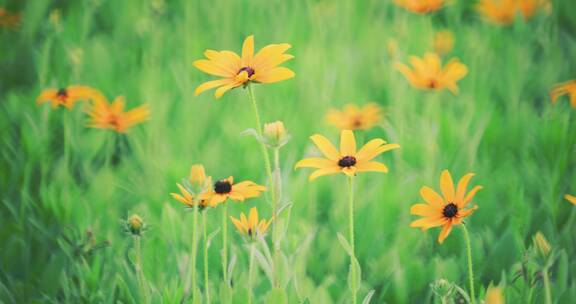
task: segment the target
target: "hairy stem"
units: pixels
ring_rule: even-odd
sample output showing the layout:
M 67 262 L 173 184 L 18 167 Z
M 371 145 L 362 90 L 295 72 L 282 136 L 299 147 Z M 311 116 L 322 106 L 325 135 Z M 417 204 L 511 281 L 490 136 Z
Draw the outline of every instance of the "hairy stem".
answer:
M 254 266 L 255 246 L 255 244 L 253 241 L 250 245 L 250 256 L 249 260 L 248 289 L 248 304 L 252 304 L 253 302 L 253 286 Z
M 543 283 L 545 295 L 545 303 L 548 304 L 552 304 L 551 290 L 550 287 L 549 271 L 548 266 L 547 266 L 542 269 Z
M 471 243 L 469 235 L 467 228 L 465 224 L 462 224 L 461 227 L 462 227 L 463 233 L 466 249 L 468 268 L 468 274 L 470 298 L 470 303 L 473 304 L 475 303 L 475 296 L 474 281 L 473 264 L 471 247 Z
M 191 259 L 190 270 L 191 274 L 192 290 L 192 298 L 195 299 L 197 298 L 197 281 L 196 268 L 197 260 L 198 228 L 198 209 L 195 205 L 193 208 L 193 227 L 192 238 Z
M 357 300 L 357 288 L 355 279 L 357 275 L 356 272 L 356 268 L 354 264 L 354 260 L 356 259 L 355 254 L 354 224 L 354 182 L 353 177 L 348 177 L 349 201 L 349 239 L 351 250 L 351 259 L 350 263 L 351 279 L 351 287 L 352 303 L 356 304 Z
M 206 211 L 205 209 L 202 213 L 203 236 L 203 244 L 204 252 L 203 256 L 204 280 L 204 287 L 205 291 L 206 303 L 210 303 L 209 278 L 208 280 L 208 242 L 207 237 L 206 216 Z
M 228 256 L 227 232 L 228 232 L 227 226 L 228 220 L 227 210 L 229 205 L 225 202 L 223 205 L 222 223 L 223 235 L 222 242 L 223 240 L 222 247 L 222 265 L 223 277 L 225 284 L 229 285 L 229 281 L 227 276 Z
M 135 248 L 135 267 L 137 278 L 138 283 L 140 290 L 141 297 L 143 298 L 145 304 L 150 304 L 150 297 L 148 289 L 146 285 L 145 278 L 142 270 L 141 251 L 141 238 L 138 234 L 134 236 Z

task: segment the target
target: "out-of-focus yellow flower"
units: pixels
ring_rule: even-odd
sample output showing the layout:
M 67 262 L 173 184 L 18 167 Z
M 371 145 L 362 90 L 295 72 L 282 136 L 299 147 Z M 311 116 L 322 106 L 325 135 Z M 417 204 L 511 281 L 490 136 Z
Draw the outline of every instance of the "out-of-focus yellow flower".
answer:
M 424 57 L 420 58 L 415 56 L 410 56 L 410 62 L 413 67 L 411 70 L 407 65 L 400 63 L 396 63 L 396 69 L 398 69 L 414 87 L 421 89 L 434 90 L 442 90 L 446 88 L 454 94 L 458 94 L 459 89 L 456 82 L 463 78 L 468 72 L 467 66 L 463 64 L 456 58 L 450 60 L 445 67 L 442 67 L 440 57 L 435 53 L 426 53 Z
M 379 122 L 380 122 L 382 109 L 377 103 L 370 103 L 360 108 L 354 104 L 347 104 L 341 111 L 337 109 L 332 109 L 327 113 L 326 118 L 327 122 L 342 130 L 366 130 L 371 128 Z
M 410 210 L 412 215 L 422 216 L 422 218 L 414 221 L 409 225 L 412 227 L 418 227 L 426 230 L 433 227 L 443 226 L 438 238 L 438 242 L 442 243 L 449 234 L 453 225 L 457 225 L 462 224 L 464 218 L 468 217 L 477 209 L 476 205 L 467 209 L 466 208 L 471 202 L 478 190 L 482 189 L 482 186 L 475 186 L 470 192 L 466 192 L 469 181 L 475 174 L 469 173 L 462 177 L 455 188 L 450 172 L 448 170 L 444 170 L 441 175 L 440 181 L 441 195 L 427 186 L 421 188 L 420 193 L 425 202 L 413 205 Z
M 207 201 L 209 206 L 213 206 L 225 202 L 228 198 L 235 201 L 243 201 L 249 198 L 254 198 L 260 196 L 262 192 L 266 190 L 266 187 L 257 184 L 251 181 L 244 181 L 235 184 L 232 176 L 225 179 L 219 180 L 214 183 L 213 188 L 200 195 L 200 198 Z
M 433 48 L 435 52 L 442 55 L 451 52 L 454 46 L 454 37 L 453 33 L 449 30 L 443 30 L 435 33 L 433 41 Z
M 549 13 L 551 10 L 551 3 L 547 0 L 481 0 L 477 7 L 478 11 L 487 19 L 497 24 L 506 25 L 513 22 L 517 13 L 521 14 L 525 20 L 530 19 L 539 10 L 543 10 Z
M 129 111 L 124 112 L 125 100 L 123 96 L 118 96 L 110 105 L 105 98 L 99 98 L 95 99 L 92 107 L 88 113 L 91 119 L 88 127 L 114 130 L 119 133 L 125 133 L 131 127 L 149 119 L 150 113 L 149 109 L 146 105 L 140 106 Z
M 236 228 L 240 234 L 247 236 L 251 239 L 255 239 L 257 237 L 265 235 L 266 232 L 273 219 L 267 220 L 263 219 L 259 221 L 258 211 L 254 206 L 250 210 L 248 218 L 246 217 L 244 213 L 240 213 L 240 219 L 237 219 L 231 216 L 231 220 Z
M 75 103 L 81 100 L 94 100 L 102 98 L 102 94 L 97 90 L 93 88 L 86 86 L 69 86 L 69 87 L 57 89 L 53 88 L 42 91 L 36 100 L 38 104 L 42 104 L 47 102 L 51 102 L 52 107 L 55 108 L 59 106 L 63 106 L 70 110 L 73 107 Z
M 503 293 L 503 289 L 499 287 L 489 286 L 486 292 L 485 300 L 485 304 L 505 304 L 505 298 Z
M 235 53 L 230 51 L 221 51 L 207 50 L 204 54 L 207 59 L 198 60 L 194 62 L 194 66 L 205 73 L 216 76 L 223 78 L 222 79 L 205 82 L 196 88 L 195 95 L 198 95 L 204 91 L 214 88 L 219 87 L 215 92 L 215 97 L 219 98 L 226 92 L 231 89 L 246 85 L 252 82 L 257 83 L 274 83 L 294 77 L 294 72 L 287 68 L 277 66 L 295 57 L 284 52 L 292 46 L 286 43 L 267 45 L 254 55 L 254 37 L 251 35 L 246 38 L 243 44 L 241 57 Z
M 524 18 L 526 20 L 530 19 L 538 10 L 542 10 L 548 13 L 551 13 L 552 6 L 549 0 L 518 0 L 518 9 Z
M 551 247 L 549 243 L 544 236 L 539 230 L 534 236 L 533 238 L 533 242 L 535 247 L 540 255 L 544 258 L 546 258 L 549 254 L 551 250 Z
M 395 0 L 395 3 L 399 6 L 405 9 L 414 13 L 418 13 L 422 14 L 434 12 L 440 9 L 445 4 L 445 0 Z
M 575 205 L 576 205 L 576 196 L 574 196 L 566 194 L 565 197 L 565 199 L 569 201 L 571 203 Z
M 8 12 L 5 8 L 1 7 L 0 8 L 0 27 L 6 28 L 15 31 L 19 29 L 21 22 L 21 13 L 12 13 Z
M 399 148 L 399 144 L 387 144 L 383 139 L 374 139 L 370 141 L 359 150 L 356 150 L 356 142 L 354 134 L 351 130 L 342 130 L 340 138 L 340 150 L 337 150 L 329 140 L 323 136 L 318 134 L 311 136 L 311 139 L 323 154 L 326 158 L 315 157 L 303 159 L 296 163 L 295 168 L 300 168 L 305 167 L 318 169 L 310 175 L 309 180 L 313 180 L 321 176 L 340 173 L 343 173 L 350 177 L 355 176 L 357 172 L 377 172 L 388 173 L 388 168 L 383 164 L 372 159 L 387 151 Z
M 566 82 L 557 85 L 551 90 L 550 95 L 552 102 L 552 103 L 556 103 L 558 98 L 564 95 L 568 95 L 570 100 L 571 106 L 576 109 L 576 80 L 571 80 Z

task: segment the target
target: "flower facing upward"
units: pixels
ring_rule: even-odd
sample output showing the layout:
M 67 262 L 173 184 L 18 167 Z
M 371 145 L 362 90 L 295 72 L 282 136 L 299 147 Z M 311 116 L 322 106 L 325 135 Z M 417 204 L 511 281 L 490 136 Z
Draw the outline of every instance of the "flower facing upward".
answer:
M 382 109 L 377 103 L 370 103 L 360 108 L 353 104 L 346 105 L 342 110 L 332 109 L 326 114 L 326 121 L 342 130 L 366 130 L 371 128 L 379 122 L 380 122 Z
M 568 195 L 569 194 L 565 195 L 565 199 L 569 201 L 571 203 L 575 205 L 576 205 L 576 196 Z
M 251 239 L 253 239 L 258 236 L 264 236 L 268 228 L 272 221 L 272 219 L 268 220 L 262 219 L 260 222 L 259 220 L 257 208 L 253 207 L 250 210 L 248 218 L 247 219 L 244 213 L 240 213 L 240 220 L 233 217 L 229 217 L 240 234 L 247 236 Z
M 395 0 L 395 3 L 399 6 L 405 9 L 414 13 L 418 13 L 422 14 L 434 12 L 440 9 L 444 4 L 446 0 Z
M 458 94 L 459 89 L 456 83 L 466 75 L 468 71 L 467 67 L 455 58 L 449 61 L 444 68 L 442 67 L 440 57 L 434 53 L 428 53 L 422 58 L 411 56 L 410 58 L 410 62 L 413 67 L 413 70 L 401 63 L 397 63 L 396 67 L 414 87 L 421 89 L 434 90 L 442 90 L 446 88 L 454 94 Z
M 246 199 L 260 196 L 261 192 L 265 191 L 266 187 L 257 184 L 251 181 L 245 181 L 235 184 L 232 175 L 226 179 L 219 180 L 215 182 L 212 189 L 210 189 L 199 197 L 208 201 L 208 205 L 213 206 L 226 201 L 229 198 L 235 201 L 243 201 Z
M 483 188 L 480 186 L 475 186 L 470 192 L 466 193 L 467 186 L 470 180 L 475 174 L 469 173 L 460 179 L 455 190 L 450 173 L 446 169 L 441 173 L 440 183 L 442 196 L 427 186 L 421 188 L 420 193 L 425 202 L 413 205 L 411 208 L 410 213 L 414 215 L 422 216 L 423 218 L 413 221 L 410 225 L 412 227 L 419 227 L 425 230 L 434 227 L 443 226 L 437 242 L 442 243 L 451 231 L 453 225 L 462 224 L 463 219 L 471 214 L 478 208 L 475 204 L 472 208 L 466 208 L 471 201 L 478 190 Z
M 146 104 L 125 112 L 124 110 L 125 104 L 125 98 L 119 95 L 110 105 L 105 98 L 97 98 L 94 102 L 92 109 L 88 113 L 91 118 L 89 126 L 94 128 L 111 129 L 119 133 L 125 133 L 131 127 L 147 120 L 151 114 Z
M 433 43 L 433 48 L 437 54 L 446 54 L 450 52 L 453 48 L 454 46 L 454 37 L 453 33 L 449 30 L 442 30 L 440 31 L 439 31 L 434 34 Z
M 193 207 L 197 205 L 202 209 L 208 206 L 213 207 L 216 205 L 208 205 L 209 201 L 205 199 L 200 198 L 201 194 L 207 190 L 207 186 L 211 184 L 211 178 L 206 176 L 204 166 L 200 164 L 196 164 L 191 167 L 190 176 L 188 180 L 191 189 L 188 189 L 179 183 L 176 184 L 180 191 L 180 194 L 176 193 L 171 193 L 171 196 L 178 201 L 182 203 L 188 207 Z
M 97 90 L 93 88 L 86 86 L 69 86 L 69 87 L 57 89 L 52 88 L 42 91 L 36 100 L 38 104 L 42 104 L 47 102 L 51 103 L 52 108 L 55 108 L 59 106 L 63 106 L 70 110 L 73 107 L 75 103 L 81 100 L 93 100 L 97 99 L 102 98 L 102 94 Z
M 366 172 L 370 171 L 387 173 L 388 169 L 384 164 L 372 160 L 376 157 L 384 152 L 401 147 L 397 144 L 387 144 L 383 139 L 374 139 L 370 141 L 359 150 L 356 150 L 356 143 L 354 135 L 351 130 L 342 130 L 340 140 L 340 150 L 337 150 L 328 139 L 321 135 L 317 134 L 310 137 L 315 144 L 324 155 L 325 158 L 316 157 L 303 159 L 296 163 L 295 168 L 309 167 L 318 169 L 311 174 L 309 179 L 313 180 L 321 176 L 339 173 L 343 173 L 351 177 L 358 172 Z
M 564 95 L 568 95 L 570 99 L 571 106 L 576 109 L 576 80 L 572 80 L 559 84 L 554 87 L 550 93 L 550 96 L 552 100 L 552 103 L 556 103 L 559 97 L 560 97 Z
M 273 83 L 294 77 L 294 72 L 287 68 L 277 66 L 284 62 L 293 58 L 294 56 L 283 53 L 292 46 L 286 43 L 267 45 L 254 55 L 254 37 L 251 35 L 246 38 L 243 44 L 241 57 L 235 53 L 230 51 L 223 51 L 207 50 L 204 54 L 207 59 L 198 60 L 194 62 L 194 66 L 205 73 L 216 76 L 223 78 L 222 79 L 205 82 L 196 88 L 195 96 L 207 90 L 214 88 L 219 87 L 215 92 L 215 97 L 219 98 L 226 92 L 231 89 L 245 85 L 251 82 L 260 83 Z

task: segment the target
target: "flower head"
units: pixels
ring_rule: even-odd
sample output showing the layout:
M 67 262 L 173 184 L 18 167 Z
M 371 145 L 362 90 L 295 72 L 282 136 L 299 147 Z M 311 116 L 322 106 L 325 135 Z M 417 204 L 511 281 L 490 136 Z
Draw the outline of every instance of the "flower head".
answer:
M 102 95 L 99 91 L 93 88 L 86 86 L 71 86 L 63 88 L 57 89 L 54 88 L 43 90 L 36 100 L 38 104 L 42 104 L 47 102 L 51 103 L 52 108 L 55 108 L 59 106 L 63 106 L 70 110 L 73 107 L 75 103 L 81 100 L 85 101 L 90 100 L 101 99 Z
M 538 231 L 533 237 L 533 242 L 534 246 L 542 258 L 547 258 L 550 253 L 551 249 L 551 245 L 540 231 Z
M 251 35 L 246 38 L 243 44 L 241 57 L 232 51 L 223 51 L 207 50 L 204 54 L 207 59 L 198 60 L 194 62 L 194 66 L 205 73 L 216 76 L 221 77 L 221 79 L 206 82 L 197 87 L 194 95 L 198 95 L 204 91 L 218 87 L 215 92 L 215 97 L 219 98 L 226 92 L 231 89 L 246 85 L 252 82 L 257 83 L 273 83 L 294 77 L 294 72 L 287 68 L 277 66 L 295 57 L 284 52 L 292 46 L 286 43 L 267 45 L 254 55 L 254 37 Z
M 354 133 L 350 130 L 342 130 L 340 138 L 340 150 L 337 150 L 334 146 L 328 139 L 321 135 L 317 134 L 310 137 L 315 144 L 324 155 L 325 158 L 316 157 L 303 159 L 296 163 L 295 168 L 309 167 L 318 169 L 310 175 L 309 179 L 313 180 L 321 176 L 340 173 L 343 173 L 351 177 L 358 172 L 379 172 L 388 173 L 388 168 L 383 164 L 372 159 L 387 151 L 401 147 L 397 144 L 387 144 L 383 139 L 374 139 L 370 141 L 359 150 L 356 149 L 356 143 Z
M 566 194 L 565 197 L 565 199 L 569 201 L 571 203 L 575 205 L 576 205 L 576 196 L 574 196 Z
M 382 115 L 381 116 L 382 109 L 377 103 L 370 103 L 360 108 L 353 104 L 346 105 L 341 111 L 337 109 L 331 109 L 326 116 L 326 120 L 331 124 L 342 130 L 368 130 L 381 121 Z
M 208 206 L 213 207 L 217 205 L 213 204 L 208 204 L 211 202 L 205 198 L 201 198 L 202 194 L 207 191 L 208 188 L 211 183 L 211 177 L 206 177 L 204 166 L 200 164 L 196 164 L 191 167 L 190 174 L 188 179 L 189 187 L 186 187 L 179 183 L 176 184 L 181 193 L 171 193 L 171 196 L 178 201 L 191 208 L 195 206 L 199 206 L 201 210 Z
M 453 50 L 454 44 L 454 37 L 453 33 L 449 30 L 442 30 L 440 31 L 439 31 L 434 34 L 433 43 L 433 48 L 437 54 L 446 54 Z
M 263 138 L 265 143 L 270 147 L 277 148 L 281 147 L 287 143 L 290 139 L 290 135 L 286 131 L 285 127 L 282 121 L 277 121 L 273 122 L 264 124 Z
M 418 13 L 422 14 L 434 12 L 440 9 L 444 4 L 446 0 L 395 0 L 395 3 L 399 6 L 405 9 L 414 13 Z
M 113 130 L 119 133 L 125 133 L 131 127 L 149 119 L 150 113 L 149 108 L 145 105 L 133 109 L 125 112 L 124 110 L 125 106 L 125 100 L 123 96 L 118 96 L 110 105 L 105 98 L 97 98 L 94 102 L 92 109 L 88 113 L 91 118 L 89 126 L 94 128 L 109 129 Z
M 243 181 L 239 183 L 234 183 L 234 179 L 231 175 L 230 177 L 216 181 L 211 189 L 199 196 L 207 201 L 208 205 L 213 206 L 224 202 L 229 198 L 235 201 L 243 201 L 246 199 L 260 196 L 261 192 L 265 191 L 266 187 L 257 184 L 251 181 Z
M 256 208 L 252 207 L 249 212 L 248 219 L 243 212 L 240 215 L 240 220 L 233 217 L 229 217 L 240 234 L 247 236 L 251 239 L 255 239 L 257 237 L 265 235 L 266 232 L 273 219 L 267 220 L 263 219 L 259 222 L 258 212 Z
M 550 13 L 552 8 L 552 6 L 549 0 L 518 0 L 517 6 L 521 14 L 524 18 L 526 20 L 530 19 L 533 16 L 540 10 Z
M 420 193 L 425 202 L 413 205 L 410 211 L 412 215 L 422 216 L 422 218 L 414 221 L 409 225 L 412 227 L 419 227 L 425 230 L 434 227 L 443 226 L 437 242 L 442 243 L 449 234 L 453 225 L 462 224 L 463 219 L 470 215 L 477 209 L 476 205 L 470 208 L 466 208 L 470 203 L 478 190 L 483 188 L 480 186 L 475 186 L 470 192 L 466 193 L 467 186 L 470 180 L 475 174 L 469 173 L 462 177 L 455 188 L 450 174 L 448 170 L 444 170 L 441 175 L 440 182 L 442 196 L 427 186 L 421 188 Z
M 396 69 L 398 69 L 414 87 L 421 89 L 432 90 L 442 90 L 446 88 L 454 94 L 458 93 L 459 89 L 456 82 L 463 78 L 468 72 L 467 67 L 455 58 L 449 61 L 444 68 L 442 67 L 440 57 L 434 53 L 426 53 L 424 57 L 420 58 L 415 56 L 410 56 L 410 62 L 413 67 L 413 69 L 401 63 L 396 63 Z
M 485 304 L 505 304 L 505 297 L 504 299 L 503 289 L 500 287 L 495 287 L 491 285 L 487 288 L 485 299 Z
M 570 99 L 571 106 L 576 109 L 576 80 L 571 80 L 566 82 L 557 85 L 551 90 L 550 95 L 552 102 L 552 103 L 556 103 L 559 97 L 563 96 L 564 95 L 568 95 Z
M 477 6 L 477 10 L 488 20 L 495 23 L 503 25 L 509 24 L 513 22 L 515 17 L 517 5 L 517 0 L 480 0 Z
M 135 235 L 141 235 L 145 228 L 145 224 L 143 220 L 139 215 L 135 214 L 132 214 L 126 221 L 126 230 L 132 234 Z

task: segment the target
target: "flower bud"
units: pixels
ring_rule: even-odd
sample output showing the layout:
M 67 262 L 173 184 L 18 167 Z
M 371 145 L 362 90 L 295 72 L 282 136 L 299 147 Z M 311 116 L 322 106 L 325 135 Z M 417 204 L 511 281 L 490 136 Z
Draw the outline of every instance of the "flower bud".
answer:
M 549 243 L 544 236 L 540 231 L 538 231 L 533 238 L 533 242 L 534 246 L 538 252 L 541 256 L 541 257 L 546 258 L 549 254 L 551 250 L 551 247 Z
M 434 293 L 439 297 L 443 299 L 446 299 L 451 297 L 454 290 L 454 284 L 444 279 L 440 279 L 429 285 Z
M 141 217 L 136 214 L 132 214 L 128 219 L 126 223 L 127 228 L 130 233 L 134 235 L 141 235 L 145 225 Z
M 278 148 L 286 144 L 289 139 L 289 137 L 282 121 L 275 121 L 277 122 L 266 123 L 264 126 L 264 139 L 266 143 L 270 146 L 274 148 Z
M 206 180 L 206 176 L 204 166 L 200 164 L 196 164 L 191 167 L 190 174 L 190 179 L 189 177 L 190 182 L 193 187 L 199 187 L 197 188 L 203 187 Z
M 499 287 L 489 286 L 486 292 L 485 300 L 485 304 L 505 304 L 505 301 L 502 288 Z

